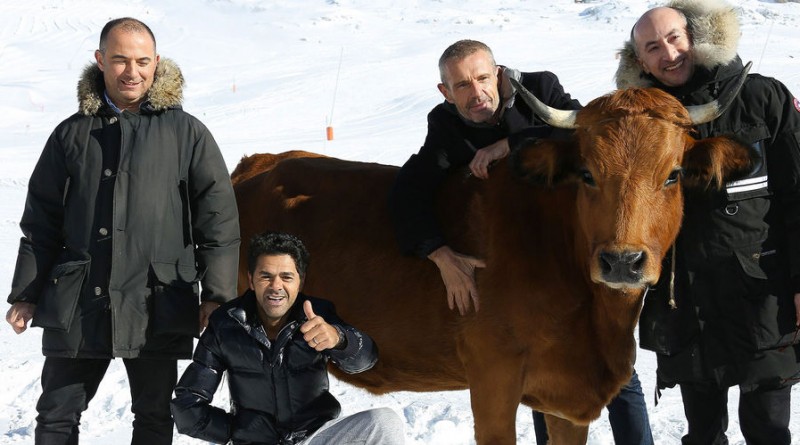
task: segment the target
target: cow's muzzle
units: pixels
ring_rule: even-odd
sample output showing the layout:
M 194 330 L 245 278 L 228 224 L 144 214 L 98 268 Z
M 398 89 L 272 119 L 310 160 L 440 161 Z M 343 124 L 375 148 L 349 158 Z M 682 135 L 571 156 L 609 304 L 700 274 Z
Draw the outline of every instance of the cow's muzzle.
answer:
M 601 251 L 598 256 L 599 266 L 602 279 L 606 284 L 625 287 L 630 286 L 638 287 L 642 284 L 644 268 L 647 261 L 647 254 L 643 251 L 638 251 L 624 250 L 622 251 Z

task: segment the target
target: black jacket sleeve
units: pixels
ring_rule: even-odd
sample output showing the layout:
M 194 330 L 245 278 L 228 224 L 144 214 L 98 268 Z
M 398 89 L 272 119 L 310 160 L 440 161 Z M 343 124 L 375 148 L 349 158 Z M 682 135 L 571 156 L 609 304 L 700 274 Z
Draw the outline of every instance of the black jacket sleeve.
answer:
M 231 427 L 232 423 L 230 415 L 222 409 L 211 405 L 215 393 L 226 367 L 213 351 L 218 348 L 213 328 L 210 324 L 201 337 L 193 357 L 193 361 L 187 368 L 175 388 L 175 397 L 171 402 L 171 411 L 178 431 L 189 436 L 216 443 L 227 443 L 232 435 Z
M 780 209 L 786 229 L 787 249 L 789 268 L 794 293 L 800 293 L 800 103 L 782 83 L 773 79 L 764 90 L 761 103 L 765 105 L 764 115 L 769 117 L 767 123 L 773 136 L 767 148 L 767 154 L 769 162 L 770 185 L 773 189 L 775 203 Z
M 437 191 L 447 175 L 450 164 L 448 154 L 439 140 L 438 134 L 442 131 L 433 117 L 433 111 L 428 118 L 428 135 L 425 143 L 418 154 L 414 154 L 400 169 L 389 195 L 389 208 L 400 250 L 404 255 L 416 255 L 424 258 L 432 251 L 445 244 L 441 229 L 434 215 L 434 206 Z
M 194 153 L 190 167 L 190 176 L 186 188 L 191 204 L 191 218 L 192 236 L 190 241 L 196 245 L 195 254 L 199 267 L 203 272 L 201 301 L 213 301 L 221 304 L 236 298 L 237 273 L 240 237 L 237 205 L 226 165 L 219 149 L 212 135 L 202 123 L 196 121 L 197 132 Z
M 21 240 L 8 302 L 12 304 L 19 301 L 37 304 L 44 284 L 53 265 L 64 246 L 64 239 L 62 235 L 64 216 L 64 207 L 63 202 L 69 182 L 68 173 L 64 157 L 64 152 L 56 129 L 48 140 L 29 180 L 29 189 L 20 225 L 24 235 Z
M 344 333 L 346 340 L 343 349 L 329 349 L 325 351 L 333 364 L 346 373 L 351 374 L 363 372 L 372 368 L 378 360 L 378 348 L 370 336 L 345 322 L 337 315 L 334 304 L 327 300 L 311 297 L 307 297 L 311 302 L 315 313 L 320 316 L 328 323 Z

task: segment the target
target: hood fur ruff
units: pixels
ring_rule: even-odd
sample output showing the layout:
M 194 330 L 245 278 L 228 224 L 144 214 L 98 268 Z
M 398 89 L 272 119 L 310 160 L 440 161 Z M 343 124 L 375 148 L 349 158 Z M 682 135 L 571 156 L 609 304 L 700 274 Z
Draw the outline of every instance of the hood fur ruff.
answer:
M 156 69 L 154 81 L 147 95 L 147 100 L 153 109 L 159 111 L 181 105 L 183 97 L 184 78 L 178 65 L 169 58 L 161 58 Z M 102 72 L 95 62 L 85 67 L 78 83 L 77 91 L 79 104 L 79 113 L 88 116 L 95 115 L 105 103 L 104 94 L 105 86 Z
M 664 5 L 682 11 L 688 20 L 688 28 L 693 40 L 693 48 L 695 63 L 706 68 L 711 69 L 719 65 L 726 65 L 735 59 L 740 35 L 739 22 L 736 10 L 730 5 L 721 0 L 673 0 Z M 637 61 L 632 41 L 628 40 L 617 54 L 620 61 L 615 77 L 617 88 L 621 89 L 631 87 L 648 87 L 653 85 L 654 79 L 644 73 Z

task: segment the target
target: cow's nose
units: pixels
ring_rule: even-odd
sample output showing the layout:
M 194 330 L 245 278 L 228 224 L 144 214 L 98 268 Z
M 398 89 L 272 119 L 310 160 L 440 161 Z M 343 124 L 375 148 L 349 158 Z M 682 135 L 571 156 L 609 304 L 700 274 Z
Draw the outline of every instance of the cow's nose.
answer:
M 645 251 L 604 251 L 599 254 L 600 267 L 602 274 L 604 280 L 610 283 L 638 283 L 642 277 L 642 273 L 647 257 Z

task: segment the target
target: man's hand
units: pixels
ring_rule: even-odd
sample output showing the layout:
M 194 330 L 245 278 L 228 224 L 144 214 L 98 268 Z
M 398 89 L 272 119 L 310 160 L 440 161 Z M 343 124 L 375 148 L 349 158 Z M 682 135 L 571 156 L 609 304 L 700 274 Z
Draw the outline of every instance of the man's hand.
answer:
M 496 160 L 505 157 L 509 154 L 510 150 L 507 138 L 505 138 L 478 150 L 469 165 L 470 170 L 473 175 L 481 179 L 488 179 L 488 168 L 491 163 Z
M 428 257 L 438 266 L 447 291 L 448 306 L 452 311 L 456 306 L 462 316 L 469 312 L 471 299 L 477 313 L 479 306 L 479 299 L 474 274 L 475 267 L 485 268 L 485 262 L 480 259 L 456 253 L 446 245 L 434 250 Z
M 209 318 L 213 311 L 217 309 L 221 304 L 214 302 L 210 301 L 206 301 L 201 303 L 199 310 L 199 322 L 200 332 L 201 334 L 208 325 Z
M 304 335 L 304 339 L 308 344 L 312 348 L 319 352 L 336 347 L 340 340 L 338 331 L 333 326 L 329 324 L 321 317 L 315 314 L 310 301 L 306 300 L 302 305 L 308 321 L 301 326 L 300 330 Z
M 31 303 L 21 302 L 14 302 L 6 315 L 6 320 L 12 327 L 15 333 L 19 334 L 25 331 L 27 328 L 28 323 L 33 317 L 36 305 Z

